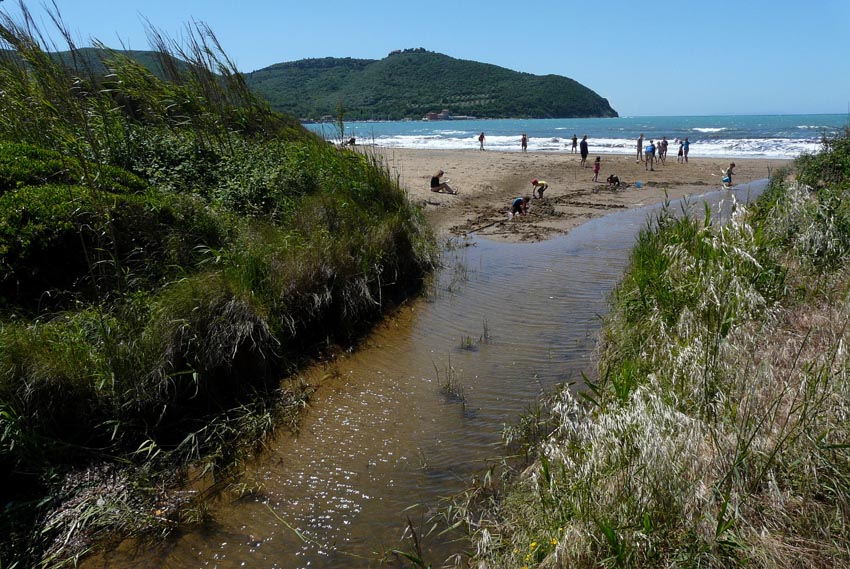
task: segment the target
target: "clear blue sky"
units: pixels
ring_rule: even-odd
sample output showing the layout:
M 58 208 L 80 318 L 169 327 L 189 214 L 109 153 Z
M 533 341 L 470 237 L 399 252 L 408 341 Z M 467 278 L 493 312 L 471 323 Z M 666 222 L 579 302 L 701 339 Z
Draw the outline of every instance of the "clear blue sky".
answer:
M 427 2 L 335 0 L 244 0 L 240 2 L 213 0 L 56 0 L 65 22 L 85 46 L 92 37 L 117 48 L 119 38 L 131 49 L 148 49 L 143 18 L 171 37 L 179 37 L 191 19 L 208 23 L 241 71 L 251 71 L 279 62 L 325 56 L 381 59 L 394 49 L 421 47 L 461 59 L 475 60 L 535 74 L 556 74 L 570 77 L 599 93 L 623 116 L 660 115 L 850 113 L 850 0 L 752 0 L 572 1 L 432 0 Z M 39 21 L 43 16 L 42 1 L 23 0 Z M 18 13 L 17 0 L 4 0 L 0 6 L 11 14 Z

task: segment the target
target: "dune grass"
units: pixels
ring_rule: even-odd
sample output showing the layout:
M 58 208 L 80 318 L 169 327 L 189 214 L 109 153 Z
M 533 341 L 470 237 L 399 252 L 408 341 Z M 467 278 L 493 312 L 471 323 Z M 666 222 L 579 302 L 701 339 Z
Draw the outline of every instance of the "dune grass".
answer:
M 710 214 L 678 216 L 667 210 L 641 233 L 623 280 L 614 293 L 600 341 L 599 380 L 577 396 L 565 385 L 545 403 L 544 410 L 521 429 L 533 459 L 525 470 L 505 475 L 505 485 L 483 484 L 469 492 L 452 514 L 469 528 L 474 546 L 473 564 L 496 567 L 644 567 L 679 566 L 829 567 L 850 565 L 850 444 L 850 375 L 846 347 L 850 317 L 850 262 L 848 136 L 825 142 L 822 154 L 799 159 L 793 179 L 785 171 L 773 179 L 767 192 L 753 207 L 738 205 L 728 223 L 712 223 Z
M 23 6 L 22 22 L 0 13 L 0 174 L 0 503 L 0 567 L 59 566 L 82 555 L 98 538 L 130 531 L 164 532 L 193 515 L 177 486 L 190 472 L 224 480 L 245 454 L 253 452 L 277 424 L 290 424 L 312 389 L 295 381 L 280 381 L 330 344 L 351 342 L 391 305 L 417 289 L 436 261 L 435 242 L 422 216 L 378 159 L 329 145 L 253 96 L 209 29 L 199 23 L 187 28 L 185 42 L 179 44 L 150 29 L 164 80 L 118 52 L 77 48 L 57 13 L 53 19 L 69 47 L 65 57 L 56 57 Z

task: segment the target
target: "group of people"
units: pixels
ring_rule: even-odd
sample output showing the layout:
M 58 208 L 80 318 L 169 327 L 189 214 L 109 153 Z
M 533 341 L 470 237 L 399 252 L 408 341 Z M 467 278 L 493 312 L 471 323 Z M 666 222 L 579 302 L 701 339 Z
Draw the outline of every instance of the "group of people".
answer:
M 636 151 L 637 162 L 644 162 L 646 171 L 654 171 L 654 165 L 660 163 L 666 163 L 668 148 L 668 141 L 665 135 L 657 142 L 651 139 L 644 148 L 644 133 L 637 138 Z M 532 196 L 524 196 L 513 198 L 508 216 L 512 219 L 518 215 L 526 215 L 528 208 L 528 204 L 531 199 L 542 199 L 545 191 L 549 188 L 549 183 L 536 178 L 531 180 L 532 188 Z M 430 191 L 453 194 L 458 194 L 457 190 L 449 185 L 447 180 L 443 181 L 444 172 L 440 169 L 430 178 Z M 587 167 L 587 160 L 589 151 L 586 133 L 579 142 L 578 136 L 574 134 L 571 140 L 572 144 L 571 152 L 581 154 L 581 167 Z M 678 163 L 687 163 L 690 144 L 689 137 L 677 141 L 679 145 L 677 159 Z M 724 187 L 731 187 L 735 164 L 734 162 L 722 171 L 723 176 L 722 180 Z M 610 189 L 617 189 L 624 185 L 616 174 L 611 174 L 605 179 Z M 597 156 L 594 163 L 592 181 L 598 182 L 601 168 L 601 157 Z M 520 140 L 522 152 L 527 152 L 528 144 L 528 134 L 523 133 Z M 485 135 L 482 131 L 478 137 L 480 150 L 484 150 Z
M 636 147 L 637 162 L 643 161 L 645 165 L 645 170 L 654 171 L 654 165 L 658 163 L 664 164 L 666 161 L 668 146 L 668 142 L 666 136 L 656 143 L 654 140 L 649 140 L 649 144 L 644 148 L 644 135 L 642 132 L 637 140 Z M 690 145 L 689 138 L 685 137 L 686 138 L 678 140 L 679 144 L 677 159 L 677 163 L 687 163 Z

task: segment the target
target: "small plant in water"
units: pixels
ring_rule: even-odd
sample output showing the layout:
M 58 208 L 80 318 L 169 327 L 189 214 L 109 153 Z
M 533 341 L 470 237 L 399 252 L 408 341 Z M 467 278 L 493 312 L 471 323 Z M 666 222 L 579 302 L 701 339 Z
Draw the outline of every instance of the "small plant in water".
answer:
M 463 385 L 458 379 L 456 371 L 449 360 L 445 373 L 444 379 L 440 388 L 441 393 L 450 401 L 455 402 L 460 402 L 465 410 L 466 406 L 466 398 Z M 440 377 L 440 372 L 435 365 L 438 381 Z

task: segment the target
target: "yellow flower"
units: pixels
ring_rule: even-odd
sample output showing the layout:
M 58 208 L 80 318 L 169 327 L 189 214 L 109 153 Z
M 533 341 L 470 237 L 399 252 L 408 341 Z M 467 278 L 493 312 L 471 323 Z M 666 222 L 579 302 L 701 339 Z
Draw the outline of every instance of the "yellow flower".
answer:
M 553 545 L 557 545 L 558 544 L 558 540 L 556 538 L 552 538 L 551 540 L 551 544 Z
M 534 549 L 537 545 L 537 544 L 536 540 L 535 542 L 531 542 L 530 547 L 530 549 Z
M 514 554 L 517 554 L 519 551 L 516 547 L 513 551 Z

